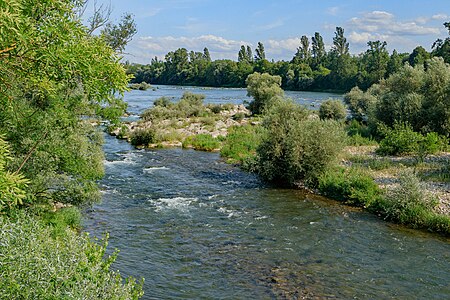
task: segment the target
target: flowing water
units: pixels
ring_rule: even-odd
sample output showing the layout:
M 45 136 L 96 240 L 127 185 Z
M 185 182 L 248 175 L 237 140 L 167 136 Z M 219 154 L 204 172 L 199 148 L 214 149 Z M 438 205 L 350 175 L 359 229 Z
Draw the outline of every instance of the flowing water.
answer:
M 100 238 L 105 231 L 110 233 L 110 248 L 120 248 L 119 258 L 113 267 L 126 276 L 145 277 L 144 299 L 298 299 L 305 298 L 374 299 L 450 299 L 450 240 L 438 236 L 390 224 L 362 211 L 343 206 L 333 201 L 294 190 L 274 188 L 263 183 L 256 177 L 222 162 L 218 154 L 178 149 L 146 150 L 135 149 L 125 142 L 106 135 L 106 177 L 100 182 L 104 200 L 85 213 L 85 230 Z M 131 113 L 138 114 L 156 98 L 169 92 L 178 97 L 183 92 L 171 87 L 160 87 L 157 91 L 143 92 L 135 91 L 125 94 Z M 207 89 L 216 96 L 206 102 L 223 103 L 234 97 L 245 96 L 245 90 Z M 325 99 L 330 95 L 318 94 L 313 102 Z

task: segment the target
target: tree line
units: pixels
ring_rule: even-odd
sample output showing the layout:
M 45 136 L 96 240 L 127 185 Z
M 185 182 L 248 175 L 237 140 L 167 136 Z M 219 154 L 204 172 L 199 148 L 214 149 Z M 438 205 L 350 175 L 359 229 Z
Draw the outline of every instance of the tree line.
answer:
M 406 63 L 412 66 L 423 65 L 426 60 L 432 57 L 439 56 L 444 58 L 445 62 L 450 63 L 450 38 L 436 40 L 432 46 L 432 51 L 428 52 L 423 46 L 418 46 L 410 53 L 400 53 L 395 50 L 389 54 L 386 41 L 369 41 L 365 52 L 355 55 L 349 54 L 349 45 L 343 27 L 336 27 L 331 50 L 327 51 L 322 35 L 318 31 L 310 38 L 304 35 L 300 40 L 300 45 L 290 61 L 271 61 L 267 59 L 263 43 L 259 42 L 254 50 L 248 45 L 241 45 L 237 55 L 237 61 L 228 59 L 212 60 L 208 48 L 204 48 L 203 52 L 189 51 L 183 47 L 166 54 L 164 60 L 153 58 L 149 64 L 145 65 L 126 63 L 127 72 L 134 75 L 133 83 L 145 82 L 154 84 L 193 85 L 221 87 L 245 87 L 245 81 L 250 74 L 257 72 L 281 76 L 281 85 L 284 89 L 293 90 L 323 90 L 348 91 L 355 86 L 365 90 L 373 84 L 396 72 Z M 450 32 L 450 21 L 443 24 Z

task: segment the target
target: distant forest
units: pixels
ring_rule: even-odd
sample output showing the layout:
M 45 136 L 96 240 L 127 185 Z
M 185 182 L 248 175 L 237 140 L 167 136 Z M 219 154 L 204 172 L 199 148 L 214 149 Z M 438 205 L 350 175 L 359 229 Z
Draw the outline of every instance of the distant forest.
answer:
M 346 92 L 356 85 L 364 90 L 380 80 L 396 72 L 403 64 L 408 63 L 412 66 L 424 64 L 430 57 L 441 56 L 448 64 L 450 60 L 450 36 L 444 40 L 440 39 L 433 43 L 431 53 L 421 46 L 416 47 L 411 53 L 399 53 L 395 50 L 390 54 L 387 49 L 387 43 L 380 41 L 371 41 L 367 43 L 368 49 L 358 55 L 350 55 L 349 46 L 342 27 L 336 27 L 331 50 L 326 51 L 323 39 L 319 32 L 315 33 L 311 40 L 306 36 L 302 36 L 300 45 L 290 61 L 267 61 L 263 43 L 259 42 L 254 52 L 249 45 L 242 45 L 237 55 L 237 61 L 226 59 L 212 61 L 207 47 L 203 52 L 196 52 L 181 48 L 166 54 L 164 62 L 156 57 L 148 65 L 132 64 L 126 63 L 127 72 L 134 75 L 133 83 L 147 82 L 153 84 L 187 85 L 219 87 L 245 87 L 245 81 L 248 75 L 257 72 L 278 75 L 282 78 L 282 88 L 289 90 L 335 91 Z M 450 21 L 443 24 L 448 29 L 450 34 Z

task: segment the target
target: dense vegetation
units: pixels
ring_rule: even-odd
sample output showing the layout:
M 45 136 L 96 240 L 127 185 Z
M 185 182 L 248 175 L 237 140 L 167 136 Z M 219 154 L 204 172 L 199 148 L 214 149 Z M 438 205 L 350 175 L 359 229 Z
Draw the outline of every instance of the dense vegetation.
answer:
M 331 100 L 325 101 L 317 114 L 285 98 L 282 92 L 277 92 L 280 84 L 279 77 L 256 73 L 250 76 L 248 92 L 254 98 L 249 107 L 264 107 L 253 112 L 262 114 L 262 123 L 252 129 L 247 127 L 232 129 L 225 140 L 221 154 L 234 162 L 241 162 L 245 169 L 258 173 L 264 180 L 278 184 L 292 186 L 306 186 L 334 199 L 353 205 L 364 207 L 388 220 L 450 234 L 450 216 L 436 213 L 437 198 L 431 194 L 421 180 L 432 174 L 443 174 L 447 168 L 445 162 L 426 164 L 425 158 L 448 148 L 449 120 L 447 113 L 449 108 L 450 90 L 450 66 L 440 58 L 434 58 L 414 68 L 408 65 L 402 67 L 388 78 L 369 88 L 366 93 L 355 87 L 344 97 L 351 114 L 352 120 L 345 121 L 345 109 L 342 102 Z M 389 159 L 368 158 L 359 162 L 360 156 L 345 157 L 342 150 L 345 145 L 379 145 L 376 150 L 383 155 L 413 155 L 412 169 L 400 164 L 396 165 Z M 395 172 L 396 185 L 383 189 L 374 181 L 374 173 L 378 170 Z M 339 162 L 348 158 L 351 164 L 342 166 Z M 252 140 L 252 146 L 246 145 L 245 140 Z M 405 76 L 406 72 L 417 76 Z M 421 123 L 410 118 L 419 118 Z M 444 177 L 438 180 L 449 181 Z
M 102 134 L 92 125 L 91 118 L 104 118 L 114 123 L 122 115 L 126 105 L 114 96 L 125 91 L 129 80 L 117 54 L 135 32 L 135 24 L 128 14 L 118 25 L 107 24 L 97 37 L 91 33 L 106 21 L 98 16 L 90 20 L 90 27 L 82 26 L 80 13 L 86 1 L 58 0 L 45 1 L 27 0 L 0 1 L 0 210 L 1 238 L 0 255 L 1 275 L 0 294 L 9 298 L 112 298 L 129 299 L 138 297 L 141 293 L 141 286 L 131 281 L 124 285 L 120 276 L 110 272 L 109 267 L 113 260 L 104 258 L 104 247 L 97 246 L 86 237 L 78 236 L 75 231 L 79 226 L 80 213 L 76 207 L 89 204 L 100 199 L 96 182 L 103 174 Z
M 368 49 L 358 55 L 350 55 L 349 46 L 343 28 L 337 26 L 330 51 L 326 51 L 325 42 L 318 31 L 310 39 L 306 36 L 302 36 L 300 45 L 290 61 L 269 61 L 266 57 L 263 43 L 258 43 L 254 56 L 250 46 L 242 45 L 237 55 L 237 61 L 225 59 L 212 61 L 207 47 L 203 52 L 196 52 L 181 48 L 166 54 L 164 61 L 155 57 L 149 65 L 127 64 L 127 71 L 136 77 L 132 81 L 137 83 L 144 82 L 156 84 L 191 85 L 226 87 L 246 87 L 247 76 L 256 72 L 280 76 L 282 88 L 292 90 L 325 90 L 348 91 L 356 85 L 365 90 L 378 81 L 386 78 L 398 71 L 405 63 L 409 63 L 412 67 L 422 64 L 431 57 L 443 57 L 445 62 L 450 63 L 450 38 L 439 39 L 433 44 L 432 51 L 428 52 L 421 46 L 416 47 L 411 53 L 398 53 L 395 49 L 392 53 L 388 52 L 386 42 L 378 41 L 371 41 L 367 43 Z M 450 31 L 450 22 L 443 24 Z

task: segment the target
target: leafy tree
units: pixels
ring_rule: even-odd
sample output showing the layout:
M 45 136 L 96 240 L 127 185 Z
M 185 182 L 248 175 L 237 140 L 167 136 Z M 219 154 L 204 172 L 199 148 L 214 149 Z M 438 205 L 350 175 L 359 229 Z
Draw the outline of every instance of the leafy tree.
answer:
M 432 55 L 435 56 L 439 56 L 443 58 L 446 63 L 450 63 L 450 37 L 447 37 L 445 40 L 439 39 L 434 42 L 432 46 L 433 52 L 432 50 Z M 442 25 L 444 25 L 448 31 L 450 36 L 450 22 L 446 22 Z
M 311 53 L 309 41 L 308 37 L 304 35 L 304 36 L 301 37 L 301 44 L 296 53 L 293 59 L 293 64 L 304 63 L 309 64 L 311 59 Z
M 317 67 L 322 64 L 324 59 L 326 56 L 326 52 L 325 47 L 322 36 L 321 36 L 319 32 L 315 32 L 315 34 L 312 38 L 312 49 L 313 63 L 315 68 L 319 68 Z
M 421 46 L 417 46 L 410 55 L 408 59 L 409 64 L 414 67 L 414 66 L 418 65 L 422 65 L 424 64 L 426 60 L 430 58 L 430 53 L 429 53 Z
M 136 25 L 133 18 L 132 14 L 125 14 L 122 18 L 119 24 L 107 23 L 105 27 L 101 32 L 101 34 L 107 44 L 113 49 L 118 52 L 122 52 L 125 48 L 126 45 L 130 42 L 132 38 L 137 32 Z
M 267 73 L 260 74 L 256 72 L 250 75 L 249 75 L 246 81 L 247 87 L 247 95 L 253 97 L 254 100 L 249 103 L 249 107 L 250 111 L 254 114 L 259 114 L 263 113 L 265 109 L 269 108 L 277 99 L 277 97 L 281 97 L 284 95 L 284 91 L 281 88 L 281 76 L 273 76 Z
M 204 58 L 207 62 L 211 62 L 211 58 L 209 50 L 207 47 L 205 47 L 203 52 L 203 56 Z
M 266 58 L 264 46 L 261 42 L 258 42 L 257 48 L 255 50 L 256 53 L 255 58 L 256 61 L 265 60 Z
M 0 12 L 0 18 L 4 25 L 0 31 L 0 132 L 10 144 L 12 160 L 5 166 L 8 171 L 16 173 L 21 172 L 31 181 L 26 190 L 38 200 L 46 200 L 76 203 L 92 202 L 100 198 L 95 181 L 103 175 L 103 156 L 101 146 L 101 135 L 86 119 L 90 116 L 105 116 L 114 121 L 121 115 L 125 108 L 125 104 L 114 96 L 121 93 L 127 88 L 128 78 L 114 50 L 106 44 L 102 37 L 92 36 L 76 15 L 74 11 L 78 2 L 67 0 L 41 1 L 32 0 L 12 0 Z
M 341 27 L 336 27 L 335 36 L 333 39 L 333 43 L 332 50 L 334 52 L 339 56 L 345 55 L 349 53 L 349 44 L 346 39 L 344 35 L 344 29 Z
M 251 47 L 250 47 L 248 44 L 246 48 L 247 56 L 248 57 L 250 62 L 253 62 L 253 56 Z
M 387 70 L 389 59 L 389 54 L 386 48 L 387 44 L 386 42 L 374 41 L 370 41 L 366 44 L 370 47 L 364 54 L 361 60 L 362 68 L 365 76 L 362 80 L 362 87 L 365 89 L 385 78 Z
M 403 60 L 402 55 L 401 55 L 394 49 L 392 54 L 391 55 L 387 64 L 386 77 L 392 74 L 397 72 L 401 68 L 403 64 Z

